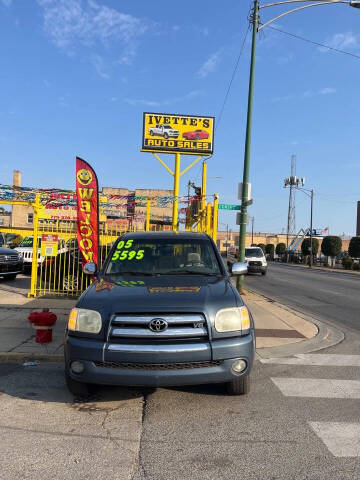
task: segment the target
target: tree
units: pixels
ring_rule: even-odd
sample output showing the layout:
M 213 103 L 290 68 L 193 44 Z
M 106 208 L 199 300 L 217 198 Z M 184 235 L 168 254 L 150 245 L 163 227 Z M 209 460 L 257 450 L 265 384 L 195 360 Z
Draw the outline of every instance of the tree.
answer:
M 285 243 L 279 243 L 278 245 L 277 243 L 276 250 L 275 249 L 276 253 L 276 254 L 280 256 L 281 255 L 285 252 L 286 248 L 286 247 Z
M 310 238 L 305 238 L 302 243 L 301 245 L 301 249 L 303 256 L 310 255 Z M 319 248 L 319 240 L 315 238 L 312 238 L 312 253 L 313 255 L 317 255 Z
M 338 255 L 341 252 L 342 248 L 342 241 L 340 237 L 336 236 L 327 236 L 323 238 L 323 239 L 321 247 L 321 251 L 324 255 L 332 258 L 332 259 Z
M 349 255 L 354 258 L 359 258 L 360 256 L 360 236 L 356 236 L 358 237 L 352 237 L 350 241 L 349 248 Z
M 260 244 L 256 245 L 262 249 L 264 254 L 266 253 L 266 245 L 262 243 L 258 243 Z
M 272 261 L 274 257 L 275 247 L 273 244 L 267 244 L 265 248 L 266 255 L 267 253 Z

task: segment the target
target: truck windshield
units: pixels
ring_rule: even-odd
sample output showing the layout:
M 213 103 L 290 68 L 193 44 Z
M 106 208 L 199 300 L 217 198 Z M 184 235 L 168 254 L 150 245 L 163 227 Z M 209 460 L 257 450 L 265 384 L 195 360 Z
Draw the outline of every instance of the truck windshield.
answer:
M 259 258 L 264 256 L 264 254 L 261 248 L 246 248 L 245 251 L 245 257 L 255 257 Z
M 127 236 L 126 238 L 120 238 L 112 255 L 108 262 L 105 272 L 106 275 L 138 274 L 153 275 L 222 275 L 221 270 L 211 242 L 206 239 L 181 239 L 177 238 L 171 239 L 167 238 L 159 239 L 132 238 Z

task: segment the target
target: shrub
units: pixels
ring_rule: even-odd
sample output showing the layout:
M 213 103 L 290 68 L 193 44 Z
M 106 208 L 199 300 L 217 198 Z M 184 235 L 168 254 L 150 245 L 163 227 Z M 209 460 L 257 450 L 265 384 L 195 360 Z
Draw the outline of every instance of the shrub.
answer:
M 352 268 L 354 269 L 352 270 L 359 271 L 360 269 L 360 263 L 353 263 Z
M 344 256 L 342 259 L 342 264 L 345 270 L 350 270 L 353 265 L 353 260 L 352 258 L 348 256 Z
M 301 245 L 301 249 L 303 256 L 310 255 L 310 238 L 305 238 L 302 243 Z M 319 240 L 316 238 L 312 238 L 312 253 L 313 255 L 317 255 L 319 248 Z
M 276 247 L 276 254 L 280 256 L 281 255 L 285 252 L 286 248 L 286 247 L 285 243 L 279 243 Z
M 268 254 L 271 260 L 273 260 L 274 259 L 275 247 L 273 244 L 267 244 L 265 248 L 266 253 Z
M 341 251 L 342 249 L 342 240 L 337 236 L 325 236 L 322 242 L 321 249 L 321 250 L 324 255 L 329 256 L 332 258 L 336 257 Z
M 266 253 L 266 245 L 262 243 L 258 243 L 260 244 L 256 245 L 262 249 L 264 254 Z
M 352 257 L 359 258 L 360 256 L 360 236 L 356 236 L 358 237 L 352 237 L 349 244 L 349 255 Z

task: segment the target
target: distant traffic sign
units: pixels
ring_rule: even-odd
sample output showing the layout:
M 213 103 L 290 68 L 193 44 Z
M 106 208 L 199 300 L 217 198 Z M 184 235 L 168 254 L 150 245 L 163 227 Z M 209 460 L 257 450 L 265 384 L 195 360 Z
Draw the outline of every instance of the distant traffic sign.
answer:
M 218 207 L 219 209 L 226 210 L 240 210 L 240 205 L 223 204 L 219 204 Z

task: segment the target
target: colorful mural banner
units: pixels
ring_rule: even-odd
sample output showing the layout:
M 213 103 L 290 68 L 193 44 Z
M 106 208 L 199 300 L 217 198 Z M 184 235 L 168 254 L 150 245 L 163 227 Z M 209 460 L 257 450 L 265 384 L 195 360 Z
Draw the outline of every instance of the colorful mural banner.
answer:
M 77 206 L 77 237 L 78 245 L 83 257 L 83 265 L 88 262 L 93 262 L 98 264 L 99 226 L 99 197 L 98 182 L 96 174 L 92 167 L 83 159 L 76 157 L 76 184 Z

